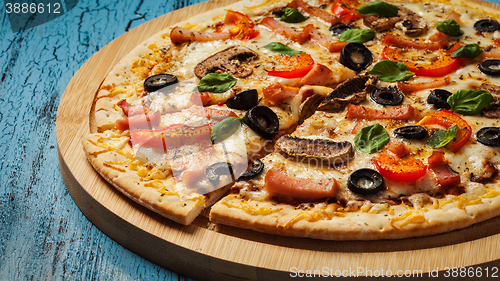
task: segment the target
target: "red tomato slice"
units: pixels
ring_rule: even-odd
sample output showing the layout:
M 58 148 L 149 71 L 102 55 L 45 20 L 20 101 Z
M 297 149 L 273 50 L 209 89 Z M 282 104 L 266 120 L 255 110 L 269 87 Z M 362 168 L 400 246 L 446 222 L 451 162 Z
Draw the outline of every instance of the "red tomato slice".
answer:
M 412 58 L 406 58 L 402 51 L 400 48 L 384 47 L 383 52 L 381 56 L 382 59 L 388 59 L 393 61 L 397 61 L 403 63 L 408 67 L 410 71 L 414 72 L 416 75 L 421 76 L 438 77 L 446 75 L 457 70 L 461 67 L 462 63 L 462 59 L 452 58 L 451 55 L 452 52 L 439 49 L 439 59 L 431 63 L 425 63 L 415 62 L 410 59 Z
M 373 161 L 377 169 L 383 177 L 387 178 L 387 179 L 399 182 L 414 182 L 421 177 L 424 176 L 427 170 L 427 166 L 421 161 L 417 159 L 412 158 L 406 159 L 397 159 L 397 158 L 387 154 L 380 154 L 380 156 Z
M 455 139 L 446 145 L 447 148 L 456 153 L 469 139 L 472 133 L 472 129 L 468 123 L 463 119 L 459 116 L 447 110 L 441 110 L 431 115 L 425 117 L 417 125 L 438 125 L 448 129 L 454 125 L 458 125 L 458 128 Z
M 281 69 L 268 70 L 268 75 L 273 76 L 285 78 L 296 78 L 305 76 L 314 66 L 314 61 L 312 57 L 308 54 L 298 54 L 293 57 L 287 56 L 274 56 L 272 59 L 280 63 L 289 66 Z
M 233 24 L 237 26 L 229 30 L 230 36 L 243 40 L 247 40 L 255 37 L 259 35 L 259 31 L 254 29 L 255 24 L 248 16 L 242 13 L 230 10 L 228 10 L 225 17 L 224 22 L 227 24 Z
M 332 14 L 336 15 L 340 18 L 340 22 L 347 23 L 353 20 L 355 20 L 362 17 L 362 15 L 359 15 L 356 8 L 359 4 L 357 0 L 338 0 L 333 3 L 333 4 L 331 8 Z

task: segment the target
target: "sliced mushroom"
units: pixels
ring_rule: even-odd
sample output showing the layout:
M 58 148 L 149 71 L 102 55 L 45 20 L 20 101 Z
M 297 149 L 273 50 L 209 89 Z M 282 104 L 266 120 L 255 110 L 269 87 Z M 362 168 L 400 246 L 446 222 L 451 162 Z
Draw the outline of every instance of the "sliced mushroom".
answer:
M 483 117 L 490 118 L 500 118 L 500 86 L 489 84 L 487 84 L 483 83 L 478 89 L 487 91 L 491 93 L 494 99 L 495 100 L 482 110 L 481 114 Z
M 299 124 L 303 124 L 304 120 L 308 118 L 315 113 L 316 109 L 323 100 L 333 89 L 328 87 L 322 86 L 304 86 L 300 88 L 299 94 L 301 94 L 304 96 L 309 96 L 302 103 L 299 108 Z
M 364 17 L 364 24 L 377 32 L 387 31 L 395 27 L 400 30 L 405 34 L 413 37 L 418 36 L 427 31 L 427 23 L 425 19 L 420 16 L 409 9 L 404 7 L 399 6 L 398 14 L 394 17 L 384 17 L 372 15 Z
M 241 46 L 232 46 L 209 57 L 197 65 L 194 70 L 195 75 L 200 79 L 209 73 L 227 73 L 238 78 L 243 78 L 253 74 L 253 68 L 245 66 L 241 64 L 258 58 L 258 54 L 254 51 L 248 48 Z
M 279 151 L 287 155 L 289 158 L 298 162 L 305 162 L 311 165 L 333 167 L 333 166 L 346 165 L 349 160 L 353 158 L 354 154 L 354 151 L 351 143 L 347 141 L 337 142 L 327 139 L 320 138 L 314 139 L 294 137 L 289 135 L 283 135 L 276 143 L 275 148 Z
M 349 103 L 357 104 L 366 99 L 366 93 L 371 93 L 375 88 L 375 86 L 378 80 L 378 77 L 373 75 L 365 75 L 356 76 L 349 79 L 337 86 L 322 102 L 317 109 L 321 111 L 332 112 L 339 112 L 344 110 L 345 106 Z

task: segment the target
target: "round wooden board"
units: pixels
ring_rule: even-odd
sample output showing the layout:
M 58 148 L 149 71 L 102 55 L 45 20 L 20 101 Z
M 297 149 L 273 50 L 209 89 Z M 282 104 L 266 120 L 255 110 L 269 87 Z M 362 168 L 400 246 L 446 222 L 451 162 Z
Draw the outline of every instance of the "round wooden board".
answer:
M 355 273 L 364 276 L 369 269 L 373 272 L 382 270 L 394 273 L 407 270 L 428 273 L 433 270 L 482 264 L 500 260 L 500 218 L 495 218 L 462 230 L 429 237 L 387 241 L 365 241 L 339 242 L 276 236 L 226 226 L 214 225 L 207 219 L 208 210 L 188 227 L 170 221 L 130 200 L 116 190 L 95 172 L 83 153 L 81 137 L 89 132 L 89 112 L 96 93 L 105 76 L 118 61 L 142 41 L 168 26 L 204 11 L 236 2 L 232 0 L 212 0 L 175 11 L 148 22 L 117 38 L 91 57 L 74 76 L 67 87 L 59 105 L 56 127 L 60 167 L 63 178 L 70 193 L 81 210 L 93 223 L 114 240 L 139 255 L 160 265 L 190 277 L 202 280 L 234 280 L 239 279 L 262 280 L 280 280 L 294 276 L 290 272 L 321 271 L 326 269 L 329 273 L 346 273 L 356 269 Z M 473 2 L 481 3 L 488 9 L 500 9 L 499 5 L 478 1 Z M 365 273 L 357 271 L 361 267 Z

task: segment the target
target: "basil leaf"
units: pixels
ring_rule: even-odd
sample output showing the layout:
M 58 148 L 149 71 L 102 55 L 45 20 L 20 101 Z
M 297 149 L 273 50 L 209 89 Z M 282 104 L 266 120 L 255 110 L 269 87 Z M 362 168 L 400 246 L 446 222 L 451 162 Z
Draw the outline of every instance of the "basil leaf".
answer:
M 407 80 L 415 74 L 410 71 L 406 65 L 402 63 L 388 60 L 383 60 L 378 62 L 374 66 L 367 70 L 367 73 L 375 75 L 381 80 L 386 82 L 390 82 L 403 81 Z
M 432 148 L 439 148 L 443 147 L 453 140 L 456 136 L 457 131 L 459 126 L 455 125 L 448 130 L 439 130 L 432 135 L 428 141 L 428 145 Z
M 354 141 L 355 148 L 360 152 L 370 154 L 375 152 L 383 148 L 389 141 L 389 136 L 385 128 L 378 123 L 367 126 L 362 127 L 355 136 Z
M 229 117 L 225 119 L 224 119 L 215 125 L 211 132 L 211 139 L 214 144 L 220 142 L 225 139 L 229 137 L 237 131 L 240 126 L 242 118 L 233 117 Z
M 362 6 L 358 9 L 358 13 L 362 15 L 376 15 L 386 17 L 393 17 L 397 15 L 399 10 L 397 6 L 380 1 L 374 1 Z
M 451 56 L 453 58 L 474 58 L 481 54 L 483 51 L 479 45 L 477 44 L 468 44 L 466 45 L 461 47 L 453 52 Z
M 265 48 L 272 51 L 280 54 L 285 55 L 292 57 L 300 53 L 304 53 L 305 52 L 295 50 L 281 43 L 277 42 L 273 42 L 263 47 Z
M 226 91 L 233 87 L 237 83 L 237 79 L 228 74 L 209 73 L 201 79 L 197 87 L 200 92 L 204 92 L 221 93 Z
M 459 24 L 454 20 L 450 19 L 451 20 L 446 20 L 441 22 L 437 22 L 435 25 L 436 29 L 439 31 L 451 36 L 460 36 L 464 34 L 464 33 L 460 28 Z
M 375 33 L 373 30 L 369 29 L 350 29 L 341 33 L 340 38 L 339 36 L 340 41 L 355 43 L 363 43 L 368 41 L 374 38 L 375 37 Z
M 451 106 L 451 110 L 454 112 L 466 115 L 476 115 L 480 113 L 482 109 L 495 100 L 493 97 L 488 91 L 480 90 L 474 90 L 468 89 L 466 90 L 459 90 L 447 98 L 447 103 Z
M 281 11 L 283 11 L 283 15 L 281 16 L 281 20 L 288 23 L 297 23 L 305 21 L 305 20 L 309 18 L 305 16 L 296 9 L 292 8 L 285 8 Z

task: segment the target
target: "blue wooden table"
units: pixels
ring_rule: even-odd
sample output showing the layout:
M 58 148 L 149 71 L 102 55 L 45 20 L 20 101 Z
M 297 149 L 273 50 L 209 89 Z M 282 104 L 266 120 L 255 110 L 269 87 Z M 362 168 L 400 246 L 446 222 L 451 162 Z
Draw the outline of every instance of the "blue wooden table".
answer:
M 144 0 L 107 1 L 82 0 L 72 9 L 60 17 L 39 26 L 14 33 L 11 28 L 5 5 L 0 8 L 0 159 L 0 280 L 187 280 L 187 278 L 156 265 L 132 253 L 109 238 L 98 229 L 81 213 L 66 189 L 59 170 L 56 144 L 55 123 L 58 104 L 66 86 L 79 67 L 102 47 L 125 32 L 147 21 L 178 8 L 204 1 L 202 0 L 160 1 Z

